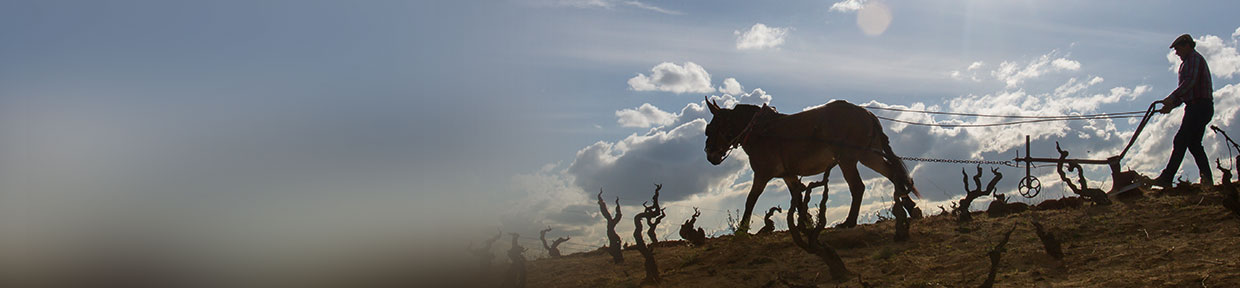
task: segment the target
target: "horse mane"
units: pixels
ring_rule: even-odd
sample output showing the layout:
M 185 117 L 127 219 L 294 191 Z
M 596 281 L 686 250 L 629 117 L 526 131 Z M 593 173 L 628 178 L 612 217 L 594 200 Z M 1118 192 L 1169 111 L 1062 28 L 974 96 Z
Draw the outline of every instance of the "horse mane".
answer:
M 761 109 L 765 108 L 770 110 L 770 112 L 777 112 L 771 115 L 785 115 L 781 113 L 778 113 L 774 106 L 759 106 L 751 104 L 736 104 L 732 109 L 742 115 L 752 115 Z

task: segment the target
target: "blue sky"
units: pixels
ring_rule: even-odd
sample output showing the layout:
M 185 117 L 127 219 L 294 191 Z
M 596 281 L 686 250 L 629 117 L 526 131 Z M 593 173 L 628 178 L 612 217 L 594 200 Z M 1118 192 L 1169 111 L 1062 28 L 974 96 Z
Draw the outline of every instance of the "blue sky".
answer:
M 769 102 L 788 113 L 834 100 L 941 110 L 1053 115 L 1141 110 L 1175 88 L 1174 60 L 1166 46 L 1181 32 L 1198 37 L 1214 71 L 1218 126 L 1234 127 L 1238 69 L 1236 7 L 1231 1 L 1103 1 L 724 1 L 509 0 L 505 1 L 205 1 L 19 1 L 0 3 L 0 184 L 0 227 L 30 235 L 1 243 L 10 252 L 36 242 L 77 245 L 64 239 L 102 221 L 141 231 L 191 224 L 238 247 L 268 247 L 287 239 L 303 239 L 307 248 L 352 243 L 341 234 L 373 234 L 375 238 L 424 239 L 426 229 L 450 229 L 474 239 L 496 227 L 528 234 L 551 224 L 583 249 L 601 244 L 594 194 L 600 187 L 632 209 L 662 182 L 672 224 L 681 222 L 698 205 L 708 230 L 723 228 L 724 210 L 741 209 L 749 178 L 741 154 L 716 167 L 704 161 L 701 130 L 709 116 L 698 105 L 704 96 L 747 103 Z M 1034 134 L 1042 144 L 1040 155 L 1053 156 L 1048 143 L 1062 140 L 1075 154 L 1113 155 L 1132 132 L 1132 122 L 1057 123 L 991 130 L 923 129 L 885 123 L 899 154 L 919 157 L 1010 159 L 1024 134 Z M 1180 112 L 1156 118 L 1127 165 L 1148 175 L 1160 170 Z M 959 194 L 957 166 L 916 165 L 914 171 L 929 210 Z M 867 209 L 876 210 L 890 185 L 868 174 Z M 773 184 L 757 209 L 787 203 L 781 184 Z M 979 121 L 896 114 L 883 115 L 921 121 Z M 1011 169 L 1000 188 L 1014 189 L 1017 170 Z M 1206 148 L 1215 155 L 1226 152 L 1208 135 Z M 649 81 L 657 72 L 681 78 Z M 1092 170 L 1094 180 L 1105 181 L 1105 170 Z M 109 219 L 169 219 L 160 223 Z M 1185 163 L 1184 175 L 1196 175 L 1193 165 Z M 1056 182 L 1046 169 L 1042 183 Z M 676 225 L 664 224 L 670 238 Z

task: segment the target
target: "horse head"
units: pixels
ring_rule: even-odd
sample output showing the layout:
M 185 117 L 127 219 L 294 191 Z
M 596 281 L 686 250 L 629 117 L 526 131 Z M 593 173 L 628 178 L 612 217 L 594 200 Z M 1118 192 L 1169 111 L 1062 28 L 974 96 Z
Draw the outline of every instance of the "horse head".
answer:
M 720 165 L 731 150 L 740 145 L 742 135 L 760 108 L 752 105 L 738 105 L 732 109 L 723 109 L 714 101 L 707 99 L 706 104 L 713 116 L 704 132 L 707 137 L 704 150 L 708 161 L 714 165 Z
M 726 157 L 731 147 L 731 141 L 740 131 L 732 127 L 729 115 L 733 114 L 731 109 L 721 109 L 716 102 L 706 98 L 706 104 L 713 117 L 705 129 L 706 141 L 704 150 L 708 161 L 714 165 L 720 165 Z

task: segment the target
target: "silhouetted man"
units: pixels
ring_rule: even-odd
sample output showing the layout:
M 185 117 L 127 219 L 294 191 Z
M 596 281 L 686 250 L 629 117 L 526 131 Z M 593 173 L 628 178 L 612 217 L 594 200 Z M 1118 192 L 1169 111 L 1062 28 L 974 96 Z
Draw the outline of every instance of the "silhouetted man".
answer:
M 1166 167 L 1152 184 L 1166 188 L 1170 187 L 1173 179 L 1184 157 L 1185 150 L 1191 153 L 1201 174 L 1201 181 L 1203 185 L 1213 184 L 1212 175 L 1207 156 L 1201 143 L 1206 128 L 1214 113 L 1212 96 L 1213 90 L 1210 72 L 1204 57 L 1195 50 L 1195 42 L 1189 34 L 1183 34 L 1176 38 L 1170 46 L 1181 59 L 1178 87 L 1164 99 L 1159 101 L 1164 105 L 1160 112 L 1165 114 L 1181 104 L 1185 104 L 1185 111 L 1180 128 L 1174 137 L 1172 154 Z

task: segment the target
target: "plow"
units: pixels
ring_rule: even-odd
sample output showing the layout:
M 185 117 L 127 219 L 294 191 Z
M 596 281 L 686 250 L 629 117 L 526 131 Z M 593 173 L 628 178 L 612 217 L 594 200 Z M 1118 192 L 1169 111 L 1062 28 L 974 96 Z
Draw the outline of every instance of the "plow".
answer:
M 1138 182 L 1139 174 L 1130 170 L 1124 171 L 1121 167 L 1121 162 L 1136 141 L 1151 117 L 1155 112 L 1157 102 L 1150 105 L 1144 114 L 1137 128 L 1120 154 L 1103 159 L 1078 159 L 1066 158 L 1067 152 L 1060 149 L 1057 142 L 1055 148 L 1061 152 L 1061 158 L 1048 158 L 1032 157 L 1030 135 L 1025 135 L 1025 157 L 1017 157 L 1012 160 L 1016 162 L 1024 162 L 1025 176 L 1018 181 L 1018 193 L 1027 198 L 1032 198 L 1037 196 L 1041 189 L 1040 180 L 1030 171 L 1035 163 L 1054 163 L 1058 165 L 1069 165 L 1070 172 L 1073 167 L 1080 167 L 1080 164 L 1106 165 L 1110 168 L 1112 179 L 1112 188 L 1106 194 L 1117 195 L 1131 191 L 1143 184 Z M 1081 182 L 1085 182 L 1082 174 Z
M 1123 149 L 1119 154 L 1103 159 L 1093 159 L 1067 158 L 1068 152 L 1061 149 L 1056 142 L 1056 149 L 1060 152 L 1060 157 L 1054 158 L 1032 156 L 1032 143 L 1030 135 L 1025 135 L 1025 149 L 1024 157 L 1018 156 L 1009 161 L 958 160 L 905 157 L 904 160 L 920 161 L 989 164 L 1001 164 L 1017 167 L 1023 166 L 1025 173 L 1023 177 L 1019 179 L 1017 190 L 1023 197 L 1033 198 L 1039 195 L 1042 187 L 1040 179 L 1032 173 L 1036 163 L 1053 163 L 1058 167 L 1060 176 L 1075 193 L 1089 197 L 1087 190 L 1098 191 L 1087 187 L 1081 165 L 1107 165 L 1111 171 L 1112 185 L 1110 190 L 1104 191 L 1104 195 L 1120 195 L 1134 190 L 1143 185 L 1141 175 L 1134 171 L 1122 169 L 1121 162 L 1130 150 L 1149 121 L 1152 115 L 1156 114 L 1156 106 L 1161 102 L 1154 102 L 1143 112 L 1130 112 L 1076 116 L 1065 116 L 1051 117 L 1035 120 L 1028 120 L 1008 123 L 988 124 L 973 126 L 956 125 L 956 127 L 994 126 L 1048 121 L 1123 118 L 1134 118 L 1136 114 L 1140 113 L 1141 121 Z M 1068 167 L 1069 172 L 1076 170 L 1080 178 L 1078 182 L 1080 187 L 1075 186 L 1063 171 L 1064 166 Z M 913 123 L 885 117 L 878 118 L 907 124 L 920 125 L 927 125 L 923 123 Z M 944 114 L 970 116 L 986 116 L 986 115 L 938 112 Z M 879 109 L 911 112 L 911 110 L 902 110 L 886 108 Z M 1130 116 L 1113 116 L 1115 115 L 1132 115 Z

